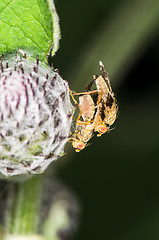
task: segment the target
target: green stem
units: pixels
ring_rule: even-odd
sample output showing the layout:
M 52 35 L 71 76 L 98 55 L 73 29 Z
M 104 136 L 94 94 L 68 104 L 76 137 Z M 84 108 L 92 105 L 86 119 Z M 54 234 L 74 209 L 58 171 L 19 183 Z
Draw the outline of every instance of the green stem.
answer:
M 6 216 L 6 223 L 5 230 L 7 236 L 7 234 L 18 235 L 25 235 L 36 234 L 37 232 L 37 227 L 39 219 L 39 210 L 42 197 L 43 176 L 39 175 L 41 176 L 35 176 L 28 180 L 24 182 L 20 182 L 12 184 L 10 191 L 7 215 Z
M 71 87 L 73 89 L 80 92 L 79 87 L 81 87 L 81 91 L 90 81 L 91 73 L 95 74 L 99 72 L 98 61 L 101 60 L 110 74 L 111 82 L 122 77 L 132 64 L 136 57 L 140 55 L 145 47 L 155 35 L 156 30 L 158 25 L 159 17 L 159 4 L 158 0 L 136 0 L 132 1 L 124 1 L 116 11 L 110 16 L 110 21 L 108 20 L 101 26 L 98 32 L 94 38 L 88 44 L 87 48 L 83 52 L 80 57 L 78 61 L 72 68 L 73 69 L 68 79 L 73 80 L 74 78 L 74 82 Z M 117 85 L 119 81 L 114 83 Z

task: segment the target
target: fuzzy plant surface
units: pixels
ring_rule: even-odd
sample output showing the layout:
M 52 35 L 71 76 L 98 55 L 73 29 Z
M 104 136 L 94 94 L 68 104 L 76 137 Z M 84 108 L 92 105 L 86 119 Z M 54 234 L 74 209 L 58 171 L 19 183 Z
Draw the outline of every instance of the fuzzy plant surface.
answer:
M 0 173 L 5 177 L 22 174 L 35 174 L 43 172 L 51 162 L 64 154 L 64 147 L 69 137 L 72 118 L 72 112 L 73 108 L 70 102 L 68 83 L 62 79 L 58 73 L 48 66 L 47 61 L 47 55 L 54 55 L 59 46 L 60 32 L 58 15 L 57 15 L 53 0 L 27 0 L 23 1 L 19 0 L 4 0 L 0 2 L 0 31 L 1 35 L 0 42 L 0 52 L 1 56 L 0 71 Z
M 72 107 L 69 96 L 69 88 L 68 83 L 61 78 L 58 73 L 40 63 L 38 59 L 35 62 L 25 56 L 21 57 L 17 54 L 12 60 L 6 61 L 2 57 L 0 73 L 0 172 L 6 176 L 10 176 L 19 174 L 40 173 L 44 171 L 51 162 L 64 154 L 64 146 L 68 140 L 72 118 Z
M 22 175 L 7 183 L 9 187 L 5 203 L 1 208 L 6 210 L 1 214 L 0 229 L 0 239 L 7 240 L 50 240 L 52 239 L 57 240 L 64 239 L 66 235 L 72 233 L 72 223 L 71 219 L 67 213 L 71 208 L 68 202 L 67 207 L 57 205 L 49 210 L 52 212 L 41 219 L 41 211 L 43 214 L 43 199 L 47 194 L 43 191 L 48 189 L 48 184 L 43 185 L 44 175 L 28 177 L 23 176 L 43 173 L 50 163 L 64 155 L 64 148 L 70 136 L 70 129 L 72 121 L 73 107 L 70 101 L 68 82 L 63 80 L 56 70 L 50 67 L 47 61 L 48 56 L 53 56 L 57 50 L 59 45 L 60 33 L 58 17 L 53 0 L 2 0 L 0 3 L 0 107 L 0 176 L 6 177 Z M 49 211 L 47 202 L 45 202 L 47 212 Z M 59 223 L 59 212 L 61 217 Z M 52 228 L 52 221 L 55 226 Z M 57 184 L 54 188 L 58 189 Z

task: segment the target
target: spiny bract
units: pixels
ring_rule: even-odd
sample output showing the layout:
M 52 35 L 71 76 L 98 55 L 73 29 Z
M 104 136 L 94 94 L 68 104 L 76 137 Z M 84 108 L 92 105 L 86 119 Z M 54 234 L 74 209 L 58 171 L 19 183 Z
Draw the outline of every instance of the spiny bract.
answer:
M 35 174 L 43 172 L 52 161 L 63 155 L 65 145 L 68 140 L 72 118 L 72 106 L 70 102 L 68 83 L 61 78 L 57 72 L 53 72 L 52 69 L 41 64 L 38 60 L 35 62 L 25 56 L 21 58 L 17 55 L 15 57 L 6 61 L 2 56 L 0 74 L 0 173 L 5 176 L 9 176 L 21 174 Z

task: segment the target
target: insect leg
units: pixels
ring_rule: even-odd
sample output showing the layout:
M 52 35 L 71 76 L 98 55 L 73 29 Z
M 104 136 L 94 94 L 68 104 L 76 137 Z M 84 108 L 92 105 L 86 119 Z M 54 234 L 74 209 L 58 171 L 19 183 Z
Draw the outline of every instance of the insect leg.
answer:
M 75 94 L 72 94 L 71 90 L 69 88 L 69 92 L 72 99 L 75 103 L 76 104 L 78 105 L 79 108 L 79 104 L 76 100 L 73 95 Z
M 72 94 L 75 95 L 87 95 L 94 94 L 98 94 L 99 91 L 97 90 L 94 90 L 86 92 L 76 93 L 76 92 Z
M 93 79 L 88 85 L 85 89 L 84 91 L 88 92 L 89 91 L 90 91 L 92 86 L 95 82 L 95 79 Z

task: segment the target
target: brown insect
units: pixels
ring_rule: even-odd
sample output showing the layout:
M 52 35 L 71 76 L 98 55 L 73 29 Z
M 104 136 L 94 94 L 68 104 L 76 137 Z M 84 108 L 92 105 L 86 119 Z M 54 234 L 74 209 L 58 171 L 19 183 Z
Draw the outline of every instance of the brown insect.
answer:
M 95 115 L 93 123 L 95 133 L 96 132 L 98 132 L 97 136 L 99 137 L 100 136 L 108 131 L 109 127 L 107 126 L 106 125 L 104 119 L 102 117 L 102 111 L 101 111 L 103 107 L 103 104 L 100 102 L 98 105 L 97 111 Z
M 79 125 L 76 125 L 76 129 L 73 137 L 71 137 L 72 146 L 76 149 L 76 152 L 79 152 L 85 148 L 89 140 L 91 139 L 93 131 L 93 127 L 92 124 L 86 125 L 80 124 L 82 125 L 77 124 Z
M 93 76 L 93 81 L 88 85 L 88 87 L 90 91 L 92 86 L 95 82 L 98 91 L 97 106 L 97 111 L 94 118 L 94 131 L 96 131 L 100 133 L 96 136 L 100 136 L 104 133 L 107 132 L 111 125 L 113 124 L 117 117 L 118 110 L 118 106 L 116 102 L 116 99 L 112 90 L 107 72 L 105 71 L 104 66 L 100 60 L 99 64 L 102 75 L 96 76 L 98 75 Z M 87 93 L 91 93 L 91 90 L 90 92 Z
M 78 93 L 70 93 L 74 101 L 78 106 L 80 111 L 76 121 L 76 125 L 74 135 L 70 140 L 71 140 L 73 146 L 76 150 L 78 152 L 85 148 L 88 142 L 93 135 L 93 131 L 98 132 L 98 136 L 100 136 L 108 131 L 116 119 L 117 118 L 118 106 L 116 102 L 116 99 L 112 90 L 107 72 L 105 71 L 104 66 L 101 61 L 99 62 L 100 70 L 102 74 L 98 76 L 96 75 L 91 83 L 85 88 L 84 92 Z M 91 91 L 91 87 L 95 82 L 97 89 Z M 79 95 L 79 103 L 74 99 L 74 95 Z
M 117 117 L 118 110 L 118 106 L 116 100 L 116 99 L 112 90 L 107 72 L 105 70 L 104 66 L 100 60 L 99 64 L 101 72 L 103 77 L 99 76 L 100 77 L 95 78 L 95 81 L 97 88 L 100 92 L 99 96 L 99 100 L 101 99 L 102 106 L 101 109 L 101 117 L 104 118 L 106 125 L 110 126 L 113 124 Z M 100 95 L 101 93 L 101 97 Z
M 80 111 L 76 121 L 75 131 L 73 135 L 70 140 L 72 142 L 72 146 L 76 149 L 76 152 L 78 152 L 84 149 L 91 138 L 92 136 L 94 127 L 92 123 L 92 120 L 94 116 L 96 107 L 95 108 L 94 102 L 92 98 L 88 92 L 85 92 L 81 93 L 74 93 L 73 95 L 80 95 L 79 98 L 79 105 L 78 103 L 74 98 L 74 96 L 72 96 L 72 92 L 71 95 L 73 100 L 78 106 Z

